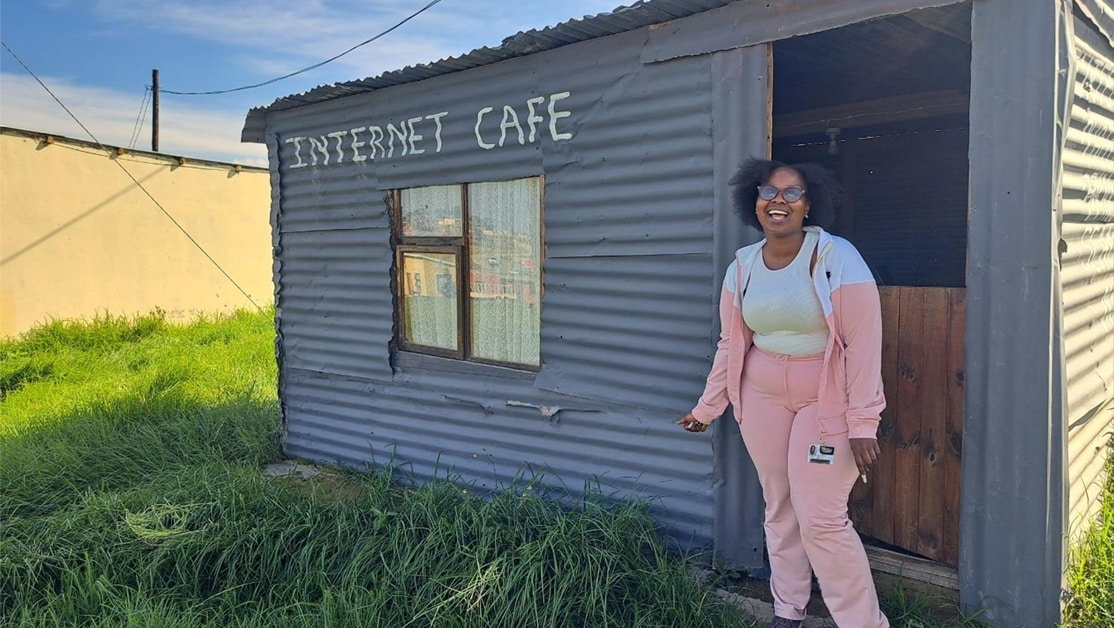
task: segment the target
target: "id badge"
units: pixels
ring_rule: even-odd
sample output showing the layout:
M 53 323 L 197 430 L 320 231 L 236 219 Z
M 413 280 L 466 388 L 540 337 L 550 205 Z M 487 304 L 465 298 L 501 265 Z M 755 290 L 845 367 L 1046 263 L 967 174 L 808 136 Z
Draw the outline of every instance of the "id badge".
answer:
M 810 444 L 808 451 L 808 463 L 825 464 L 830 465 L 834 464 L 834 458 L 835 450 L 834 446 L 819 444 Z

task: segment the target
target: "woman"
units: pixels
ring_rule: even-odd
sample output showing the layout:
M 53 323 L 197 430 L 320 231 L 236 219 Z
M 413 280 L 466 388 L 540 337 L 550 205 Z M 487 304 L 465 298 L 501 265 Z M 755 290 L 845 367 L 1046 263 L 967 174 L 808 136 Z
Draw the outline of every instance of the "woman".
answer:
M 880 608 L 865 551 L 847 516 L 847 499 L 855 481 L 866 476 L 880 452 L 875 434 L 884 402 L 881 378 L 881 318 L 878 291 L 865 261 L 848 241 L 829 234 L 815 224 L 832 219 L 839 202 L 839 187 L 832 174 L 820 167 L 754 159 L 746 161 L 732 180 L 735 208 L 744 222 L 764 231 L 764 241 L 738 250 L 724 278 L 720 302 L 721 336 L 704 392 L 695 408 L 676 423 L 693 432 L 702 432 L 732 404 L 742 437 L 758 472 L 765 502 L 764 526 L 770 565 L 775 618 L 770 628 L 790 628 L 801 625 L 811 590 L 811 571 L 815 571 L 825 601 L 837 625 L 848 628 L 872 628 L 890 625 Z

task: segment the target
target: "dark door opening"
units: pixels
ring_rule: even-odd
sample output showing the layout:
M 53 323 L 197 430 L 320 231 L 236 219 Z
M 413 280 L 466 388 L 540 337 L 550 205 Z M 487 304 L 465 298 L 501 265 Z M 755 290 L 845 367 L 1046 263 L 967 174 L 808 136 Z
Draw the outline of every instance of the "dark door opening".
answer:
M 854 242 L 874 272 L 880 286 L 884 326 L 883 374 L 888 402 L 879 435 L 884 454 L 869 485 L 858 484 L 851 497 L 851 514 L 860 533 L 880 545 L 953 566 L 958 564 L 958 528 L 963 401 L 965 289 L 968 205 L 968 129 L 971 52 L 969 3 L 913 12 L 777 42 L 773 45 L 773 158 L 790 163 L 816 162 L 834 171 L 844 187 L 843 206 L 829 230 Z

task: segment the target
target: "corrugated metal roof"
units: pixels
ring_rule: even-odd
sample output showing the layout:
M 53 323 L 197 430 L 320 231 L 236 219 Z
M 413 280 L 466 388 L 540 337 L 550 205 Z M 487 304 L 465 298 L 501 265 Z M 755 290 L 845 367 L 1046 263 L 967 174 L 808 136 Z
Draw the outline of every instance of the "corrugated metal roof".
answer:
M 611 12 L 569 20 L 554 26 L 517 33 L 507 38 L 497 48 L 483 47 L 459 56 L 387 72 L 378 76 L 340 83 L 323 85 L 302 93 L 279 98 L 269 106 L 250 109 L 240 138 L 245 142 L 263 142 L 265 113 L 285 110 L 426 79 L 557 48 L 565 45 L 630 31 L 728 5 L 739 0 L 643 0 L 629 6 L 620 6 Z

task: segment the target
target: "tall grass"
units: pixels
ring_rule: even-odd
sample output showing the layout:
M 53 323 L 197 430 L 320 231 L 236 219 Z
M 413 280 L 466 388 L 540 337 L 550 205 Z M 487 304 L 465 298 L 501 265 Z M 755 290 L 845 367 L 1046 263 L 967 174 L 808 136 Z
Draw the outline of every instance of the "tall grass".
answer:
M 513 487 L 480 501 L 449 480 L 404 489 L 387 468 L 365 474 L 334 473 L 305 481 L 264 477 L 259 467 L 278 457 L 272 314 L 265 311 L 175 328 L 155 314 L 130 321 L 106 317 L 88 324 L 52 323 L 17 341 L 0 342 L 0 624 L 26 626 L 654 626 L 742 626 L 738 612 L 692 580 L 685 561 L 667 551 L 642 502 L 613 503 L 588 493 L 573 509 Z
M 1073 564 L 1067 575 L 1071 597 L 1065 611 L 1065 625 L 1075 628 L 1108 628 L 1114 625 L 1114 439 L 1108 445 L 1108 453 L 1103 501 L 1097 520 L 1078 546 L 1073 549 Z

